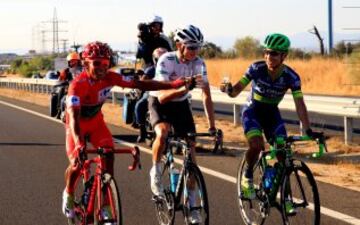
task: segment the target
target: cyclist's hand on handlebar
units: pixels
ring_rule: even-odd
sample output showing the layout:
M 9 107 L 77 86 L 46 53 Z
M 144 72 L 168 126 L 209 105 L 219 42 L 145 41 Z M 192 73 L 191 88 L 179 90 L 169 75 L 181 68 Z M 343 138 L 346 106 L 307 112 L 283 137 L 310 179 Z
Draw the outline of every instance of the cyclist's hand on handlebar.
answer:
M 77 162 L 81 164 L 86 160 L 87 160 L 86 148 L 85 145 L 80 144 L 76 146 L 75 149 L 77 156 Z
M 321 132 L 315 132 L 310 128 L 308 128 L 305 132 L 307 136 L 308 136 L 312 139 L 318 139 L 323 137 L 323 133 Z
M 208 130 L 208 133 L 211 135 L 215 135 L 217 131 L 218 130 L 214 127 L 210 127 Z

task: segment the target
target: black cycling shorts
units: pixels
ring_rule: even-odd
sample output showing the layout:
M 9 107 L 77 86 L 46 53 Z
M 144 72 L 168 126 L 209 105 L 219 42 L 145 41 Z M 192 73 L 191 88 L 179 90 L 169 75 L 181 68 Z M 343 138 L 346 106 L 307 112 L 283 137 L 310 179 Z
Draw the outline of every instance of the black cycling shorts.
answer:
M 158 97 L 150 96 L 148 100 L 149 102 L 150 121 L 152 126 L 155 127 L 155 125 L 161 122 L 166 122 L 172 125 L 175 133 L 180 136 L 184 136 L 188 133 L 196 133 L 195 124 L 193 118 L 190 104 L 187 99 L 183 101 L 179 102 L 169 102 L 164 104 L 160 104 L 157 98 Z

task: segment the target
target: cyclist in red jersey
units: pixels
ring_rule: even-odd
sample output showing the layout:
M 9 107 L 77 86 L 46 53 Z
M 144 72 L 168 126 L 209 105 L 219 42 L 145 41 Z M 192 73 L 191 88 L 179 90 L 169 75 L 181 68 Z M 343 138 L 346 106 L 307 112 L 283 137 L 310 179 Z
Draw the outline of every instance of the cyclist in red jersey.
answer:
M 71 83 L 69 89 L 66 100 L 66 121 L 65 125 L 66 131 L 66 150 L 70 163 L 65 172 L 65 177 L 66 187 L 63 193 L 63 202 L 62 206 L 63 212 L 68 218 L 73 218 L 74 214 L 73 205 L 74 207 L 73 197 L 76 180 L 79 174 L 79 152 L 84 149 L 85 145 L 84 137 L 89 135 L 89 140 L 95 148 L 99 147 L 112 148 L 114 147 L 112 136 L 104 121 L 101 107 L 106 100 L 113 86 L 117 86 L 147 90 L 154 90 L 178 88 L 187 84 L 186 80 L 182 79 L 171 82 L 162 82 L 150 80 L 126 80 L 124 76 L 109 70 L 110 66 L 110 58 L 112 54 L 112 49 L 105 43 L 97 42 L 93 42 L 86 45 L 82 53 L 82 57 L 84 68 L 83 72 L 76 77 Z M 114 159 L 112 155 L 106 162 L 106 170 L 113 175 L 113 167 Z

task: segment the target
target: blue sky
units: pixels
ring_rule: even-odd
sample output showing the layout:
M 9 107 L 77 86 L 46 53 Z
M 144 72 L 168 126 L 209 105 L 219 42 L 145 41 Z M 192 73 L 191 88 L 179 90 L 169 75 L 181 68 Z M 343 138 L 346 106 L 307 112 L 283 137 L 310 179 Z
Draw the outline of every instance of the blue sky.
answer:
M 327 7 L 328 0 L 185 0 L 178 1 L 152 0 L 134 0 L 130 1 L 110 0 L 0 0 L 0 26 L 2 30 L 0 37 L 1 41 L 0 52 L 24 52 L 32 48 L 41 48 L 39 35 L 39 25 L 43 21 L 48 21 L 52 18 L 54 9 L 56 6 L 58 19 L 68 21 L 59 25 L 61 30 L 69 31 L 60 33 L 60 39 L 68 39 L 70 43 L 76 42 L 81 43 L 97 40 L 107 42 L 116 49 L 127 50 L 135 50 L 137 29 L 137 24 L 142 21 L 146 21 L 155 14 L 162 16 L 165 22 L 164 29 L 166 34 L 180 26 L 188 24 L 193 24 L 201 28 L 207 40 L 215 43 L 225 49 L 231 48 L 236 38 L 241 38 L 250 35 L 262 41 L 268 32 L 280 32 L 288 35 L 293 41 L 293 46 L 301 48 L 315 48 L 318 44 L 316 37 L 308 32 L 315 24 L 321 32 L 327 45 L 328 14 Z M 335 43 L 343 38 L 350 39 L 360 39 L 360 30 L 344 30 L 344 28 L 360 28 L 360 8 L 344 8 L 348 6 L 360 6 L 360 0 L 333 0 Z M 53 34 L 46 32 L 46 39 L 51 40 Z M 51 50 L 51 41 L 46 43 L 47 49 Z M 51 29 L 50 24 L 44 25 L 44 29 Z

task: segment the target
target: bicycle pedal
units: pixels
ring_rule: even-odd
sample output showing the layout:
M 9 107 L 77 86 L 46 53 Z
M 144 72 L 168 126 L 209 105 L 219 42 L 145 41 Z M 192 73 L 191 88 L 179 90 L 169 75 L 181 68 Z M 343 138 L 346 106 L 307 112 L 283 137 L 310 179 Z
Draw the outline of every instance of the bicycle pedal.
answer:
M 151 200 L 155 202 L 155 203 L 159 203 L 165 201 L 166 203 L 166 199 L 165 196 L 157 195 L 153 195 Z

